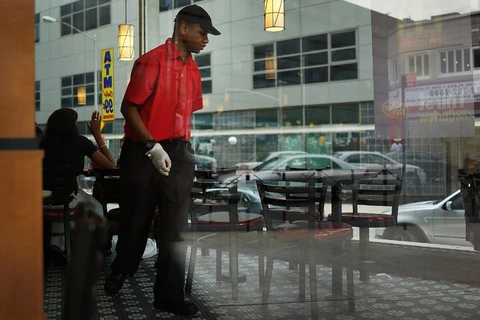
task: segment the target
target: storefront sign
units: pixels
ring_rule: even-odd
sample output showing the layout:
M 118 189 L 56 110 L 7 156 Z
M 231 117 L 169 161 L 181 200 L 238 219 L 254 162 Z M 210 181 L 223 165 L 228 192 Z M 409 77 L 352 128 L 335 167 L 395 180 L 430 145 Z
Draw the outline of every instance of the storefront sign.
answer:
M 431 49 L 436 48 L 440 46 L 442 41 L 442 37 L 441 33 L 436 33 L 434 34 L 429 34 L 417 36 L 409 37 L 399 38 L 398 43 L 399 53 L 409 52 L 416 51 Z
M 102 117 L 104 121 L 114 121 L 114 63 L 113 59 L 114 55 L 114 49 L 112 48 L 102 50 L 102 69 L 101 73 L 102 81 Z

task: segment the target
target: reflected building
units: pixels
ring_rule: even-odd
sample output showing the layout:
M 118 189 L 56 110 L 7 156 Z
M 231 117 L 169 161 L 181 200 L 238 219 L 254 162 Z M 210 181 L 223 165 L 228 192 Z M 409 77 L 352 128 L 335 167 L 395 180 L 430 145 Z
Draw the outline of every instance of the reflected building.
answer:
M 428 184 L 437 186 L 425 192 L 445 195 L 459 186 L 453 178 L 466 152 L 473 158 L 476 151 L 471 141 L 475 133 L 475 106 L 478 88 L 475 84 L 475 73 L 480 65 L 480 50 L 473 45 L 478 43 L 478 13 L 448 14 L 422 21 L 402 20 L 341 0 L 331 1 L 286 1 L 286 31 L 274 33 L 263 31 L 263 2 L 258 0 L 150 1 L 111 1 L 107 0 L 63 2 L 57 5 L 36 0 L 37 35 L 36 40 L 36 119 L 43 125 L 53 110 L 62 107 L 73 107 L 79 111 L 80 131 L 87 134 L 85 122 L 89 117 L 93 103 L 93 45 L 75 30 L 59 23 L 49 25 L 40 23 L 42 16 L 48 15 L 60 18 L 84 32 L 97 36 L 99 50 L 116 47 L 118 24 L 122 23 L 127 9 L 129 22 L 135 25 L 135 58 L 159 45 L 172 35 L 175 15 L 185 5 L 196 3 L 205 8 L 223 35 L 211 38 L 207 49 L 194 57 L 201 71 L 205 108 L 192 116 L 192 143 L 198 154 L 215 157 L 218 167 L 228 167 L 248 162 L 254 162 L 272 151 L 305 151 L 311 153 L 333 153 L 346 150 L 389 152 L 394 139 L 401 140 L 406 150 L 429 155 L 445 164 Z M 116 141 L 110 145 L 114 154 L 119 153 L 118 141 L 123 134 L 124 121 L 119 111 L 133 62 L 115 61 L 115 121 L 108 122 L 104 130 L 106 137 Z M 86 106 L 80 105 L 75 94 L 79 87 L 86 87 Z M 236 138 L 237 144 L 228 143 L 231 136 Z

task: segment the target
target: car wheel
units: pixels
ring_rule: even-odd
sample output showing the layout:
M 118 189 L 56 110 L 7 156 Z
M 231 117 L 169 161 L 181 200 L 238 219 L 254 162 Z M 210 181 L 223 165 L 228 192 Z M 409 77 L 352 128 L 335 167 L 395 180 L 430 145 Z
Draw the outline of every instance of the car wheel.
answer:
M 418 242 L 428 242 L 419 227 L 412 225 L 407 225 L 405 226 L 400 226 L 392 227 L 385 229 L 383 238 L 386 239 L 399 241 Z

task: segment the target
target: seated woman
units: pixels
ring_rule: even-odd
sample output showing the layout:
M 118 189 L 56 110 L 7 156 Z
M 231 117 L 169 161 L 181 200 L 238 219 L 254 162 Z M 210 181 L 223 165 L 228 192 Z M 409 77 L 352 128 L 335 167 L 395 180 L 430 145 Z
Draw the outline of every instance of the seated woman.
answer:
M 43 161 L 43 167 L 47 168 L 62 167 L 66 165 L 70 165 L 73 173 L 71 184 L 73 186 L 71 191 L 72 199 L 69 205 L 71 209 L 77 207 L 79 203 L 85 203 L 90 209 L 99 214 L 103 214 L 102 206 L 99 202 L 79 188 L 77 182 L 77 177 L 83 173 L 85 156 L 89 157 L 93 161 L 100 167 L 105 168 L 115 168 L 116 164 L 100 133 L 101 116 L 97 110 L 92 113 L 91 121 L 87 122 L 88 129 L 95 139 L 99 148 L 97 148 L 92 141 L 78 133 L 78 126 L 77 122 L 78 116 L 77 112 L 72 109 L 64 108 L 56 110 L 52 113 L 47 122 L 44 139 L 40 142 L 40 147 L 45 153 Z M 62 237 L 52 237 L 52 245 L 57 248 L 62 248 L 64 242 Z M 54 223 L 52 231 L 57 232 L 63 232 L 63 223 Z

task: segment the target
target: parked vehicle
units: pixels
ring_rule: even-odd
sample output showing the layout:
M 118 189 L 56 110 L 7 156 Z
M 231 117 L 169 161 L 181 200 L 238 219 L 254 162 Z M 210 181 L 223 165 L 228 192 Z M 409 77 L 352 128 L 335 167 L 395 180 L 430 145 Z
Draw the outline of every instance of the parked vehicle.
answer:
M 346 151 L 334 153 L 334 156 L 354 166 L 371 170 L 394 169 L 402 168 L 403 164 L 396 161 L 378 152 L 360 151 Z M 403 190 L 409 193 L 421 193 L 421 186 L 426 183 L 426 174 L 420 167 L 408 164 L 406 164 L 406 176 L 404 177 Z
M 420 167 L 424 171 L 426 175 L 427 181 L 439 182 L 444 180 L 445 176 L 446 168 L 445 162 L 437 157 L 429 153 L 420 151 L 406 151 L 406 163 Z M 400 163 L 404 162 L 403 161 L 403 152 L 390 152 L 384 155 Z
M 238 204 L 238 208 L 239 212 L 260 213 L 262 209 L 261 199 L 257 191 L 249 188 L 242 187 L 238 187 L 238 192 L 240 196 Z M 226 188 L 214 188 L 206 190 L 207 192 L 218 193 L 224 193 L 228 192 Z M 208 213 L 209 211 L 202 212 L 202 207 L 198 207 L 200 208 L 196 211 L 198 215 Z M 220 207 L 219 210 L 225 210 L 225 208 Z M 198 199 L 195 201 L 199 202 L 202 201 Z M 209 209 L 204 207 L 206 211 Z
M 439 244 L 462 246 L 472 247 L 471 243 L 465 240 L 466 234 L 466 224 L 464 214 L 463 199 L 459 189 L 444 199 L 412 203 L 399 206 L 398 218 L 398 222 L 397 226 L 388 228 L 376 228 L 376 237 L 386 239 L 403 241 L 424 242 Z M 391 214 L 391 210 L 387 210 L 381 214 Z
M 241 169 L 252 169 L 265 162 L 274 159 L 280 160 L 290 156 L 297 155 L 307 154 L 306 152 L 302 151 L 279 151 L 277 152 L 271 152 L 264 155 L 258 158 L 258 161 L 252 162 L 245 162 L 237 163 L 234 167 Z
M 323 168 L 333 170 L 343 169 L 348 170 L 355 169 L 355 167 L 342 160 L 329 155 L 311 154 L 305 154 L 303 155 L 298 155 L 292 156 L 282 159 L 271 159 L 254 168 L 254 172 L 248 176 L 250 180 L 263 179 L 267 180 L 270 179 L 278 174 L 277 170 L 286 170 L 287 167 L 294 168 L 317 169 Z M 216 178 L 218 182 L 228 184 L 234 182 L 245 180 L 245 176 L 241 175 L 240 176 L 235 173 L 227 173 Z

